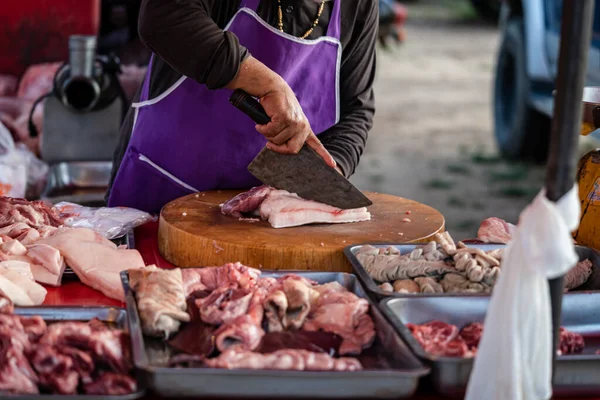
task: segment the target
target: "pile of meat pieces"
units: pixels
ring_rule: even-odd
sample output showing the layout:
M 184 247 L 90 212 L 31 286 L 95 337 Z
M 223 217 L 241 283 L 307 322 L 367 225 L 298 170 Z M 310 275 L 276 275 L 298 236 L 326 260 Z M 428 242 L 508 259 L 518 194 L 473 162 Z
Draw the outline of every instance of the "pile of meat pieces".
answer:
M 48 325 L 40 316 L 26 317 L 15 315 L 10 300 L 0 295 L 0 393 L 9 394 L 36 394 L 43 393 L 64 395 L 81 393 L 99 395 L 125 395 L 137 391 L 135 380 L 131 378 L 132 366 L 129 353 L 128 335 L 124 331 L 108 329 L 99 319 L 87 322 L 58 322 Z
M 45 300 L 46 290 L 39 283 L 51 286 L 59 286 L 66 266 L 70 267 L 84 284 L 100 291 L 110 298 L 125 301 L 119 273 L 126 269 L 143 267 L 144 263 L 138 251 L 118 248 L 115 244 L 90 229 L 61 227 L 62 222 L 56 210 L 40 201 L 31 201 L 0 196 L 0 292 L 7 296 L 18 306 L 40 305 Z
M 466 358 L 475 356 L 483 331 L 483 324 L 478 322 L 472 323 L 464 326 L 460 331 L 457 326 L 436 320 L 421 325 L 409 324 L 406 325 L 416 340 L 423 348 L 428 353 L 435 356 L 452 357 L 461 357 Z M 585 346 L 584 339 L 580 334 L 569 331 L 565 328 L 561 326 L 558 355 L 576 354 L 582 352 Z
M 396 247 L 378 248 L 368 245 L 362 246 L 355 255 L 370 276 L 375 280 L 383 283 L 380 287 L 386 291 L 401 293 L 454 293 L 458 292 L 483 293 L 490 292 L 499 272 L 502 250 L 496 250 L 485 252 L 479 249 L 469 248 L 460 241 L 457 245 L 447 232 L 440 234 L 436 234 L 436 240 L 425 245 L 419 246 L 409 253 L 402 255 Z
M 201 360 L 204 366 L 219 368 L 279 369 L 288 370 L 336 370 L 349 371 L 362 369 L 361 363 L 353 357 L 372 345 L 375 337 L 374 323 L 369 314 L 369 303 L 350 292 L 336 282 L 321 285 L 297 275 L 286 275 L 278 278 L 260 277 L 261 271 L 236 263 L 218 267 L 192 268 L 169 270 L 157 270 L 148 274 L 148 269 L 130 273 L 144 332 L 148 335 L 163 337 L 173 334 L 183 324 L 181 330 L 169 343 L 174 347 L 188 353 L 173 357 L 172 364 L 181 365 L 190 360 Z M 320 345 L 309 343 L 313 340 L 332 344 Z M 161 295 L 168 286 L 169 295 Z M 159 274 L 154 280 L 152 273 Z M 176 289 L 179 281 L 182 288 Z
M 62 63 L 36 64 L 27 69 L 20 80 L 15 77 L 0 74 L 0 123 L 4 124 L 12 134 L 15 143 L 22 142 L 35 154 L 39 154 L 39 145 L 40 135 L 36 138 L 30 137 L 28 123 L 31 110 L 35 101 L 52 90 L 54 77 Z M 146 68 L 141 68 L 134 65 L 122 65 L 119 79 L 126 95 L 130 101 L 144 78 Z M 37 106 L 33 116 L 33 122 L 40 134 L 42 133 L 43 123 L 43 102 Z
M 325 204 L 314 201 L 302 199 L 297 195 L 284 190 L 280 190 L 267 186 L 260 186 L 238 195 L 221 205 L 221 212 L 225 215 L 235 217 L 243 221 L 256 221 L 260 218 L 269 222 L 273 228 L 284 228 L 319 223 L 350 223 L 370 220 L 371 216 L 365 207 L 361 208 L 344 210 Z
M 468 247 L 462 242 L 455 243 L 448 232 L 436 235 L 435 240 L 426 245 L 418 246 L 409 253 L 403 254 L 395 247 L 379 248 L 368 245 L 362 246 L 356 254 L 357 259 L 375 281 L 382 282 L 379 286 L 383 291 L 399 293 L 490 293 L 499 274 L 504 248 L 487 251 L 475 248 Z M 592 263 L 587 259 L 580 262 L 568 272 L 565 278 L 565 290 L 571 290 L 584 284 L 592 274 Z

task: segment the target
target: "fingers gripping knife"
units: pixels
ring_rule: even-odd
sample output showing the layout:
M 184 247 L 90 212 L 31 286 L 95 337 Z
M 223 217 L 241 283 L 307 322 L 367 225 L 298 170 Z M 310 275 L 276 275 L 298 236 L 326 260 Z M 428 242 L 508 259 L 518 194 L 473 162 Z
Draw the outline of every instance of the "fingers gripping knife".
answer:
M 329 167 L 317 153 L 305 144 L 298 154 L 286 155 L 264 148 L 248 166 L 248 171 L 265 184 L 294 193 L 305 199 L 312 200 L 343 209 L 351 209 L 369 206 L 373 203 L 359 190 L 343 176 L 333 168 Z M 253 119 L 258 124 L 267 124 L 270 119 L 258 101 L 238 88 L 228 100 L 237 108 Z

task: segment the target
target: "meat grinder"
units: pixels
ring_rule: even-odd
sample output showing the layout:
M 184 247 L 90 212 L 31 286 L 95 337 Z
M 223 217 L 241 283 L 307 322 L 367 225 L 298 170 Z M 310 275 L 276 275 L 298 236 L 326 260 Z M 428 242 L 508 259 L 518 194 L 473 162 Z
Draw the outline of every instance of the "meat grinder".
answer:
M 40 142 L 40 153 L 42 160 L 51 165 L 46 188 L 42 197 L 51 201 L 67 200 L 81 203 L 82 195 L 86 203 L 93 202 L 101 202 L 109 182 L 113 153 L 118 141 L 120 127 L 126 110 L 127 100 L 118 78 L 120 63 L 116 56 L 96 56 L 96 37 L 76 35 L 69 38 L 69 61 L 59 68 L 54 78 L 52 91 L 45 96 L 43 126 L 43 132 Z M 29 127 L 34 131 L 33 124 Z
M 578 244 L 596 249 L 600 249 L 600 235 L 596 234 L 596 230 L 600 225 L 600 150 L 598 148 L 589 152 L 580 159 L 577 171 L 577 182 L 579 186 L 579 195 L 581 203 L 581 210 L 580 223 L 577 231 L 575 232 L 574 237 Z M 583 107 L 582 124 L 580 130 L 580 134 L 586 136 L 590 136 L 600 140 L 600 87 L 585 87 L 583 97 Z

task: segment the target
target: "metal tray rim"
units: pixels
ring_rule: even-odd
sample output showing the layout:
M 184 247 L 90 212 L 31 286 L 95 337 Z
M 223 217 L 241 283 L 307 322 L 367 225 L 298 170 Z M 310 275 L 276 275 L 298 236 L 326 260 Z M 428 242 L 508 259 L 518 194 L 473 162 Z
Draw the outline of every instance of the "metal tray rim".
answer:
M 366 290 L 370 293 L 376 296 L 377 299 L 390 298 L 414 298 L 447 297 L 490 297 L 492 293 L 430 293 L 406 294 L 386 292 L 382 290 L 375 284 L 375 280 L 368 274 L 362 265 L 355 256 L 355 252 L 360 246 L 369 245 L 376 247 L 401 246 L 417 246 L 422 243 L 389 243 L 373 242 L 371 243 L 355 244 L 347 246 L 343 250 L 346 257 L 351 264 L 354 272 L 357 276 Z M 508 245 L 503 244 L 481 243 L 466 243 L 467 247 L 480 248 L 484 249 L 487 248 L 504 248 Z M 566 292 L 565 295 L 572 295 L 578 293 L 599 292 L 592 290 L 584 290 L 574 292 L 572 291 Z M 600 251 L 584 246 L 575 245 L 575 248 L 586 249 L 596 253 L 600 256 Z
M 421 345 L 416 340 L 405 325 L 391 309 L 388 305 L 388 303 L 400 300 L 401 301 L 407 297 L 399 298 L 390 297 L 381 300 L 379 303 L 379 310 L 383 313 L 405 342 L 418 357 L 429 362 L 438 362 L 442 361 L 447 363 L 462 364 L 469 364 L 474 362 L 475 357 L 465 358 L 438 356 L 433 355 L 425 351 Z M 557 356 L 557 361 L 568 361 L 572 360 L 583 361 L 596 361 L 600 360 L 600 355 L 587 354 L 581 355 L 573 354 Z M 597 291 L 582 291 L 575 293 L 570 293 L 569 296 L 581 296 L 592 293 L 597 293 Z M 471 298 L 474 296 L 460 296 L 458 297 Z M 483 295 L 478 297 L 491 297 Z

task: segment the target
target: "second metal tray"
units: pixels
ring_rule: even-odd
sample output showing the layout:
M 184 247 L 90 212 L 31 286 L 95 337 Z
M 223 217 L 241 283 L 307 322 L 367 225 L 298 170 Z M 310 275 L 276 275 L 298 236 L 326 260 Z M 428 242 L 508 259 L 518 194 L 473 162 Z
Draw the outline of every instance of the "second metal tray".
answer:
M 429 379 L 438 393 L 452 397 L 460 397 L 464 395 L 473 365 L 473 359 L 434 356 L 424 351 L 405 325 L 406 323 L 421 324 L 434 320 L 438 320 L 461 327 L 473 322 L 484 322 L 490 296 L 454 296 L 452 297 L 419 297 L 389 298 L 381 301 L 380 308 L 392 323 L 418 357 L 433 367 Z M 582 292 L 563 297 L 562 326 L 572 331 L 584 335 L 585 347 L 583 354 L 561 356 L 557 358 L 555 375 L 554 396 L 585 396 L 600 393 L 600 355 L 595 354 L 600 346 L 600 293 Z
M 38 306 L 34 307 L 15 307 L 15 314 L 28 317 L 35 316 L 41 316 L 47 323 L 63 321 L 89 321 L 95 318 L 121 329 L 128 330 L 128 322 L 125 310 L 121 308 L 109 307 L 83 307 L 61 306 Z M 49 395 L 45 394 L 31 395 L 7 395 L 0 393 L 0 398 L 5 398 L 13 400 L 41 400 L 45 399 L 58 400 L 131 400 L 139 398 L 144 395 L 143 385 L 140 379 L 137 379 L 138 391 L 128 395 L 115 395 L 111 396 L 95 395 L 85 395 L 81 394 L 73 395 Z
M 467 296 L 482 296 L 482 294 L 457 293 L 451 293 L 403 294 L 383 291 L 378 286 L 375 280 L 370 276 L 355 255 L 363 245 L 352 245 L 345 248 L 344 252 L 351 264 L 355 273 L 371 297 L 377 300 L 391 297 L 395 298 L 414 297 L 421 297 L 426 296 L 430 297 Z M 576 251 L 581 261 L 589 258 L 593 265 L 592 269 L 592 273 L 588 280 L 582 285 L 569 292 L 587 291 L 592 290 L 600 290 L 600 253 L 590 248 L 581 246 L 575 246 Z M 410 252 L 420 244 L 372 244 L 372 246 L 379 248 L 395 247 L 403 254 Z M 506 245 L 498 244 L 467 244 L 468 247 L 481 249 L 487 251 L 506 247 Z M 485 296 L 489 296 L 489 294 L 483 294 Z
M 234 370 L 203 368 L 165 368 L 170 353 L 164 348 L 160 349 L 152 348 L 149 340 L 145 340 L 141 330 L 139 316 L 134 296 L 129 287 L 127 271 L 121 274 L 126 296 L 126 303 L 130 322 L 134 362 L 139 369 L 145 372 L 149 387 L 155 392 L 162 395 L 195 397 L 206 396 L 245 398 L 345 398 L 343 399 L 372 397 L 385 398 L 400 398 L 412 396 L 416 390 L 419 378 L 429 373 L 429 369 L 422 364 L 411 352 L 395 330 L 383 316 L 375 304 L 371 302 L 371 312 L 378 335 L 374 346 L 379 346 L 387 355 L 392 368 L 388 370 L 368 370 L 352 372 L 315 372 L 259 370 Z M 321 283 L 336 281 L 360 297 L 367 298 L 362 287 L 353 275 L 340 273 L 306 273 L 295 271 L 282 271 L 277 273 L 263 273 L 262 276 L 279 276 L 289 273 L 294 273 Z

